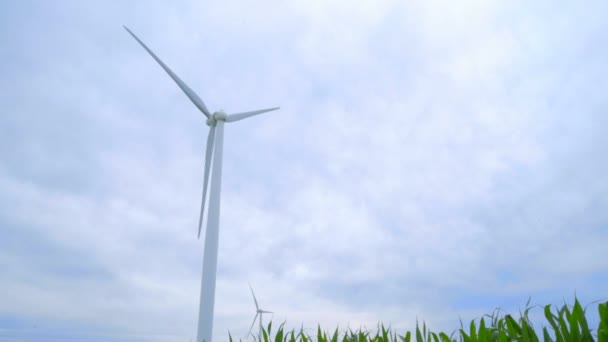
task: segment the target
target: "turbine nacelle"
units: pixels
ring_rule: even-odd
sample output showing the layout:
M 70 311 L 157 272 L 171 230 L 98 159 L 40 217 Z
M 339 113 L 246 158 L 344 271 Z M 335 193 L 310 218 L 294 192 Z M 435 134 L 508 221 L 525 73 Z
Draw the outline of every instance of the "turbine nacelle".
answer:
M 221 120 L 225 121 L 227 117 L 227 115 L 223 110 L 219 110 L 219 111 L 213 113 L 213 118 L 217 121 Z

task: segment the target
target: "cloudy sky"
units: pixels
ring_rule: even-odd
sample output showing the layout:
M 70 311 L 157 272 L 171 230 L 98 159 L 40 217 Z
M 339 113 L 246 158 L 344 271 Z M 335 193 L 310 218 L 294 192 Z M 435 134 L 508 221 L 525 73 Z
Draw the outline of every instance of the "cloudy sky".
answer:
M 0 340 L 187 341 L 195 335 L 204 240 L 196 238 L 207 127 L 204 118 L 148 54 L 121 27 L 125 23 L 204 99 L 211 110 L 242 111 L 280 105 L 282 110 L 226 126 L 215 328 L 216 341 L 245 334 L 255 311 L 247 283 L 252 283 L 262 307 L 275 312 L 273 320 L 295 327 L 373 327 L 380 321 L 401 329 L 413 328 L 417 317 L 435 329 L 454 330 L 460 318 L 470 320 L 499 307 L 514 313 L 532 296 L 532 304 L 560 304 L 577 294 L 582 303 L 608 299 L 608 165 L 607 150 L 608 104 L 608 2 L 502 1 L 348 1 L 294 0 L 210 1 L 2 1 L 0 16 Z

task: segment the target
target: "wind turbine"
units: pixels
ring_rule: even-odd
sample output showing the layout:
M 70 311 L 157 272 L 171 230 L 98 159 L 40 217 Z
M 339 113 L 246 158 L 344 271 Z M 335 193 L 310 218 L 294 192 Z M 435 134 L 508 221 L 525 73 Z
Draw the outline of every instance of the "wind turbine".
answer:
M 259 307 L 258 303 L 253 290 L 250 284 L 249 285 L 250 289 L 253 297 L 256 308 L 256 315 L 255 315 L 247 336 L 249 336 L 250 335 L 256 320 L 259 315 L 259 324 L 258 341 L 262 341 L 262 332 L 263 326 L 262 317 L 264 313 L 272 313 L 274 312 L 264 310 Z
M 209 205 L 207 213 L 207 225 L 205 239 L 201 288 L 197 337 L 197 342 L 212 342 L 213 319 L 216 279 L 219 232 L 220 199 L 224 122 L 235 122 L 253 116 L 279 109 L 279 107 L 263 109 L 232 114 L 227 114 L 222 110 L 211 113 L 201 98 L 193 91 L 130 30 L 125 25 L 124 27 L 128 32 L 156 61 L 175 82 L 190 100 L 207 118 L 206 123 L 210 128 L 208 134 L 205 158 L 203 189 L 198 229 L 198 238 L 200 236 L 209 180 L 211 178 L 210 184 Z M 210 176 L 211 167 L 213 168 Z

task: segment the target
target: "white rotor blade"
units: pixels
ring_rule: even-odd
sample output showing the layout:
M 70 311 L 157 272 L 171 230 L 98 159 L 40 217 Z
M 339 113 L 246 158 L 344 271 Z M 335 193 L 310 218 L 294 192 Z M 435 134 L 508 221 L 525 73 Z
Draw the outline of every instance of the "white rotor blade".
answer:
M 211 114 L 204 103 L 202 99 L 199 98 L 197 94 L 192 91 L 170 68 L 166 65 L 131 31 L 125 26 L 123 26 L 140 44 L 161 66 L 177 84 L 186 95 L 194 104 L 199 110 L 201 110 L 206 117 L 210 117 Z
M 255 296 L 254 292 L 250 284 L 249 285 L 250 289 L 254 300 L 257 312 L 259 312 L 260 311 L 257 300 Z
M 251 335 L 252 329 L 259 314 L 260 313 L 256 313 L 256 315 L 255 315 L 252 323 L 248 333 L 247 332 L 247 337 L 250 333 Z
M 205 163 L 204 168 L 204 174 L 203 189 L 201 207 L 200 215 L 199 220 L 198 234 L 198 238 L 200 238 L 201 231 L 204 212 L 206 199 L 207 195 L 207 191 L 209 180 L 209 174 L 212 158 L 215 136 L 215 126 L 211 126 L 208 135 L 206 151 Z
M 260 310 L 257 312 L 264 313 L 274 313 L 272 311 Z
M 256 115 L 280 109 L 280 107 L 275 107 L 273 108 L 263 109 L 259 110 L 244 112 L 227 115 L 226 122 L 233 122 L 237 121 Z

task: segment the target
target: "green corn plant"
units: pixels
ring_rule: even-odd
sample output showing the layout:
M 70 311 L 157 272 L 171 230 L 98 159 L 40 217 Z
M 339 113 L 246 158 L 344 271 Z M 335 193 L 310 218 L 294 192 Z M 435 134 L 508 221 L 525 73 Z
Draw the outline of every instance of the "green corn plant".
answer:
M 287 337 L 286 335 L 284 340 L 284 325 L 286 323 L 282 323 L 278 328 L 275 337 L 274 342 L 282 342 L 287 341 Z
M 336 328 L 333 335 L 331 339 L 331 342 L 338 342 L 339 335 L 338 330 L 338 328 Z
M 317 341 L 320 342 L 327 342 L 327 334 L 322 332 L 320 326 L 321 325 L 318 325 L 317 334 Z
M 599 304 L 598 309 L 600 320 L 597 331 L 598 342 L 608 342 L 608 302 L 601 304 Z
M 423 337 L 421 336 L 423 336 L 419 328 L 418 321 L 416 324 L 416 342 L 424 342 Z
M 292 330 L 289 336 L 290 336 L 289 341 L 290 342 L 296 342 L 295 332 Z

